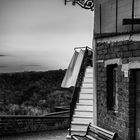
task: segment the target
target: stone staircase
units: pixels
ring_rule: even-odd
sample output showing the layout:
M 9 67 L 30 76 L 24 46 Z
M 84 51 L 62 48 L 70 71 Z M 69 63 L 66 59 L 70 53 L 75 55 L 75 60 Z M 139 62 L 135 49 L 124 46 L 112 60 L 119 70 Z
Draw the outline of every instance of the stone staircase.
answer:
M 79 95 L 79 101 L 76 105 L 76 106 L 73 117 L 71 124 L 71 135 L 74 134 L 85 134 L 85 133 L 87 129 L 87 127 L 90 122 L 93 123 L 93 68 L 91 67 L 87 67 L 86 70 L 85 74 L 81 88 Z M 69 137 L 70 139 L 70 136 Z

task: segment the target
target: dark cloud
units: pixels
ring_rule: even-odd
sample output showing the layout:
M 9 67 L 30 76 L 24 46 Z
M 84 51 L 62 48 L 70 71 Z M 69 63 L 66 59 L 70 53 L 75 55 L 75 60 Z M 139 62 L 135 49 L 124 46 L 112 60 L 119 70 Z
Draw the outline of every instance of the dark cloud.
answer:
M 33 64 L 29 64 L 27 65 L 21 65 L 19 66 L 30 67 L 37 67 L 42 65 Z
M 7 68 L 9 66 L 5 66 L 1 65 L 0 68 Z
M 0 54 L 0 57 L 4 57 L 8 55 Z

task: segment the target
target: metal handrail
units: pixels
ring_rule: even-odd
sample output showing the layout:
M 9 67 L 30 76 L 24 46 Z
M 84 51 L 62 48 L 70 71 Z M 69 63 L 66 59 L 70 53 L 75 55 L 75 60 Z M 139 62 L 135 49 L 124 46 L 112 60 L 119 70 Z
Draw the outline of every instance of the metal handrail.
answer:
M 69 120 L 70 118 L 69 125 L 69 135 L 71 135 L 71 123 L 74 112 L 75 106 L 76 108 L 76 103 L 78 98 L 78 94 L 80 90 L 80 88 L 76 87 L 74 89 L 73 96 L 72 100 L 70 104 L 70 116 Z
M 70 105 L 70 115 L 69 128 L 69 135 L 71 135 L 71 123 L 74 112 L 75 106 L 76 108 L 76 103 L 78 99 L 80 89 L 80 85 L 78 85 L 78 81 L 81 71 L 81 70 L 84 60 L 85 55 L 87 51 L 87 50 L 86 48 L 84 55 L 81 65 L 79 73 L 77 78 L 75 87 L 74 88 L 73 95 Z M 82 46 L 81 48 L 83 48 Z
M 76 108 L 76 103 L 78 102 L 80 90 L 84 75 L 87 63 L 89 62 L 87 62 L 88 60 L 88 55 L 89 47 L 79 47 L 75 49 L 78 49 L 85 48 L 85 52 L 84 55 L 80 69 L 77 79 L 76 84 L 74 88 L 73 95 L 70 105 L 70 114 L 69 129 L 69 135 L 71 135 L 71 123 L 74 112 L 75 106 Z M 80 79 L 80 83 L 79 81 Z
M 87 46 L 85 47 L 75 47 L 74 50 L 81 49 L 86 49 L 84 50 L 88 49 L 92 51 L 93 51 L 93 49 Z

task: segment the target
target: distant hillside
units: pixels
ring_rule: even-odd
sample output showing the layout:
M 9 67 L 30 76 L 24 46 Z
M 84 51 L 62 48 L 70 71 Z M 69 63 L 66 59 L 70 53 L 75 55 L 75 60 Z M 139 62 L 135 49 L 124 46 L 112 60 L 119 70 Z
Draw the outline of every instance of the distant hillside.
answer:
M 63 89 L 60 87 L 62 81 L 65 74 L 65 70 L 52 70 L 54 71 L 38 72 L 30 72 L 12 73 L 0 74 L 0 114 L 4 114 L 23 115 L 39 115 L 46 114 L 49 112 L 53 112 L 55 107 L 56 106 L 65 105 L 69 105 L 71 98 L 72 93 L 72 89 Z

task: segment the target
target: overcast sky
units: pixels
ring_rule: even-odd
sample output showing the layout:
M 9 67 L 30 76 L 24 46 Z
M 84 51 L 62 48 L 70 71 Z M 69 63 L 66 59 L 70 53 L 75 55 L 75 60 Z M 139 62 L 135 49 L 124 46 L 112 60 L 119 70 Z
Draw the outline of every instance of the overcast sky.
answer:
M 72 6 L 70 2 L 66 7 L 64 4 L 64 0 L 0 0 L 0 72 L 7 72 L 28 71 L 43 71 L 57 69 L 63 69 L 67 68 L 74 51 L 74 47 L 89 46 L 90 48 L 92 44 L 93 24 L 93 11 L 83 9 L 77 5 L 78 6 Z

